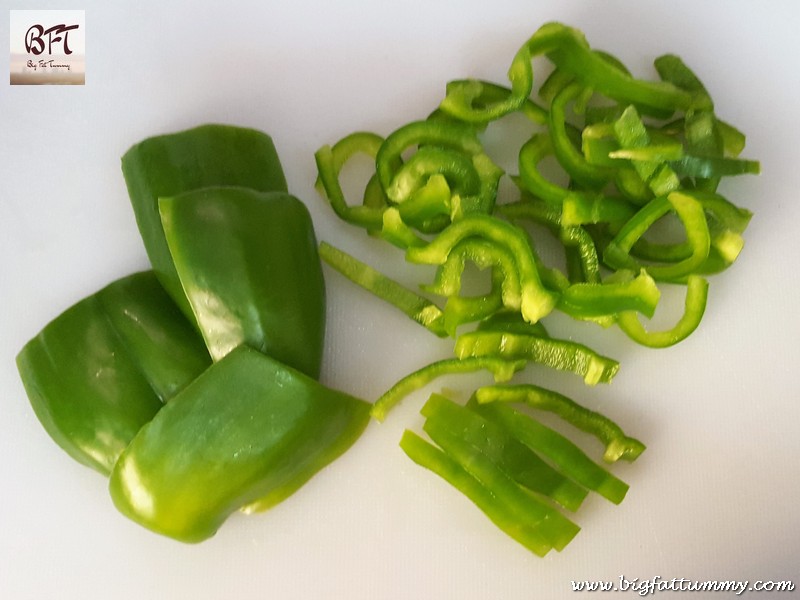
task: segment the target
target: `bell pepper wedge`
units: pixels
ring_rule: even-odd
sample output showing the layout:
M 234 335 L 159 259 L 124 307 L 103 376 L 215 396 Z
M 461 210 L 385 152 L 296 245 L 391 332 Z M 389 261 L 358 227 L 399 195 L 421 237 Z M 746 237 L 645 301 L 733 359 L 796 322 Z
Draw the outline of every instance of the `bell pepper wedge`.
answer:
M 210 186 L 240 186 L 262 191 L 288 191 L 282 167 L 272 139 L 264 133 L 253 129 L 219 124 L 209 124 L 182 131 L 148 138 L 130 148 L 122 157 L 121 166 L 138 226 L 151 264 L 160 281 L 174 301 L 191 321 L 195 319 L 180 284 L 164 234 L 158 207 L 158 198 Z
M 312 220 L 306 206 L 295 197 L 282 192 L 263 192 L 237 187 L 209 187 L 158 200 L 164 232 L 178 276 L 199 328 L 214 360 L 219 360 L 240 344 L 245 343 L 315 378 L 319 376 L 323 350 L 325 326 L 325 287 Z
M 19 372 L 35 414 L 53 440 L 73 458 L 105 475 L 110 473 L 119 455 L 143 425 L 151 420 L 164 405 L 210 365 L 211 360 L 200 337 L 162 287 L 151 270 L 131 275 L 116 281 L 72 306 L 47 325 L 23 347 L 16 359 Z
M 245 507 L 250 511 L 268 508 L 292 494 L 321 469 L 338 457 L 359 437 L 369 420 L 369 405 L 347 394 L 327 388 L 313 379 L 243 344 L 205 371 L 160 411 L 153 420 L 142 427 L 117 461 L 109 482 L 111 497 L 119 510 L 134 521 L 156 532 L 183 542 L 194 543 L 211 537 L 231 513 Z

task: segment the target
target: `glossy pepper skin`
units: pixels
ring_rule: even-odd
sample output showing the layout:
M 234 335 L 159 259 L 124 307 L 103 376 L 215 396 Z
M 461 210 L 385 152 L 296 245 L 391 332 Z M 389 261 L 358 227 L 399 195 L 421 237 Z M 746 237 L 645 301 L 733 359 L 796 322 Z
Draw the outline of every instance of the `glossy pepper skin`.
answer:
M 119 459 L 110 479 L 110 492 L 115 503 L 121 512 L 149 529 L 184 542 L 199 542 L 213 535 L 229 514 L 245 506 L 250 510 L 265 509 L 284 499 L 295 491 L 314 474 L 341 454 L 357 439 L 369 421 L 369 404 L 343 393 L 327 388 L 313 379 L 246 346 L 240 346 L 215 363 L 159 412 L 155 419 L 143 427 Z
M 237 187 L 210 187 L 160 199 L 159 204 L 163 228 L 183 290 L 212 357 L 218 361 L 242 342 L 315 378 L 320 374 L 325 328 L 325 287 L 312 220 L 306 206 L 295 197 L 281 192 L 263 192 Z
M 181 287 L 163 231 L 158 206 L 158 198 L 210 186 L 239 186 L 261 191 L 288 191 L 281 164 L 272 139 L 264 133 L 251 129 L 226 125 L 208 124 L 179 132 L 148 138 L 129 149 L 122 158 L 122 169 L 137 222 L 151 264 L 163 286 L 189 319 L 193 320 L 194 316 Z
M 104 474 L 109 474 L 117 458 L 142 426 L 152 418 L 167 401 L 204 370 L 211 362 L 202 340 L 163 289 L 152 271 L 132 275 L 116 281 L 67 309 L 24 346 L 17 357 L 18 369 L 35 413 L 52 439 L 76 460 Z

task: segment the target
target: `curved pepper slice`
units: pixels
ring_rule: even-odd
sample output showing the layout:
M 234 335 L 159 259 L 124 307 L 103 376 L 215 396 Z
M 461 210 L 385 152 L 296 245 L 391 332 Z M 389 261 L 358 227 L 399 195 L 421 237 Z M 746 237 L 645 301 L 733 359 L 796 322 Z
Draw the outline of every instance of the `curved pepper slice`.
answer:
M 687 338 L 699 325 L 705 311 L 709 285 L 706 279 L 698 275 L 691 275 L 687 277 L 684 313 L 672 328 L 661 331 L 648 331 L 634 312 L 626 311 L 620 312 L 617 318 L 617 323 L 621 330 L 632 339 L 638 343 L 651 348 L 663 348 L 671 346 Z
M 521 402 L 535 408 L 556 414 L 575 427 L 591 434 L 598 438 L 605 446 L 604 461 L 611 463 L 621 459 L 633 462 L 645 449 L 644 444 L 638 440 L 627 436 L 618 425 L 603 415 L 582 406 L 562 394 L 531 384 L 518 384 L 503 386 L 491 386 L 478 389 L 475 394 L 476 401 L 480 404 L 496 402 Z
M 569 341 L 511 332 L 481 330 L 462 334 L 455 343 L 455 355 L 462 360 L 471 357 L 500 358 L 511 361 L 516 360 L 526 360 L 538 364 L 542 364 L 555 369 L 567 371 L 582 376 L 587 385 L 610 382 L 619 370 L 619 362 L 601 355 L 581 344 Z
M 198 542 L 211 536 L 232 512 L 246 506 L 248 511 L 266 509 L 291 495 L 321 469 L 339 456 L 359 437 L 369 420 L 369 405 L 351 396 L 325 387 L 316 381 L 246 346 L 241 346 L 214 364 L 163 408 L 153 420 L 143 427 L 122 454 L 111 475 L 110 492 L 116 507 L 129 518 L 158 533 L 186 542 Z
M 517 227 L 496 217 L 482 214 L 471 214 L 451 224 L 426 246 L 409 248 L 406 252 L 406 258 L 411 262 L 425 264 L 444 264 L 454 247 L 462 240 L 473 237 L 487 241 L 506 250 L 513 256 L 516 263 L 521 290 L 521 311 L 526 320 L 534 323 L 551 312 L 557 301 L 557 297 L 543 286 L 531 246 L 524 232 Z
M 179 132 L 149 138 L 130 148 L 122 158 L 122 169 L 139 229 L 152 266 L 162 284 L 187 317 L 193 321 L 194 316 L 181 287 L 163 231 L 158 206 L 158 198 L 210 186 L 240 186 L 262 191 L 287 191 L 286 182 L 278 155 L 271 138 L 262 132 L 250 129 L 225 125 L 210 124 Z
M 51 438 L 74 459 L 104 474 L 109 474 L 117 458 L 141 427 L 161 409 L 162 404 L 182 389 L 212 362 L 200 337 L 163 289 L 152 272 L 142 272 L 121 279 L 67 309 L 24 346 L 17 357 L 17 366 L 34 411 Z
M 281 192 L 259 192 L 251 189 L 215 187 L 192 191 L 173 197 L 160 199 L 159 204 L 165 235 L 182 285 L 212 357 L 217 361 L 243 342 L 315 378 L 320 374 L 325 328 L 325 288 L 312 221 L 306 206 L 295 197 Z

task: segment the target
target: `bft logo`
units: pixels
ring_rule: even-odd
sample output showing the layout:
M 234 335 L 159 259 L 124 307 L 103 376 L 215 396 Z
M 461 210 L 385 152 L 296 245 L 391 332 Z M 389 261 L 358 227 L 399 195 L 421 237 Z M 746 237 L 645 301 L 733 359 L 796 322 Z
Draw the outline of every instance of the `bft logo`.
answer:
M 45 30 L 41 24 L 33 24 L 27 31 L 25 35 L 25 47 L 27 52 L 39 56 L 46 50 L 48 55 L 53 55 L 53 46 L 60 43 L 63 50 L 63 55 L 69 55 L 73 53 L 69 46 L 68 33 L 79 28 L 79 24 L 67 25 L 62 23 L 51 27 Z

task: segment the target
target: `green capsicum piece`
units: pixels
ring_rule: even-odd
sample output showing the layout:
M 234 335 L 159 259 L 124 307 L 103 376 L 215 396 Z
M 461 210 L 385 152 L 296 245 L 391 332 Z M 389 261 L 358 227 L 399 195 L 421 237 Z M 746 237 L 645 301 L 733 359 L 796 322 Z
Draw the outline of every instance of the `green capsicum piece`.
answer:
M 474 237 L 488 242 L 506 250 L 514 257 L 521 289 L 520 309 L 526 320 L 534 323 L 551 312 L 557 301 L 556 295 L 545 288 L 542 283 L 533 250 L 527 237 L 521 229 L 494 216 L 481 214 L 470 214 L 451 224 L 426 246 L 409 248 L 406 252 L 406 258 L 411 262 L 425 264 L 444 264 L 449 254 L 458 243 L 465 239 Z
M 468 404 L 469 408 L 505 429 L 518 440 L 549 461 L 565 475 L 586 488 L 597 493 L 615 504 L 619 504 L 625 497 L 629 489 L 628 485 L 588 457 L 585 452 L 563 435 L 544 425 L 529 415 L 521 412 L 510 406 L 496 403 L 480 404 L 472 398 Z
M 113 501 L 121 512 L 136 522 L 156 532 L 183 542 L 199 542 L 213 535 L 231 513 L 244 507 L 248 511 L 266 509 L 288 497 L 320 470 L 338 457 L 359 437 L 369 420 L 369 405 L 351 396 L 328 388 L 297 371 L 243 344 L 210 367 L 181 392 L 141 429 L 117 461 L 111 476 L 109 487 Z
M 572 512 L 578 510 L 588 493 L 586 489 L 576 484 L 553 468 L 527 447 L 511 435 L 502 427 L 482 417 L 478 414 L 438 394 L 432 394 L 420 412 L 426 418 L 424 429 L 436 442 L 440 431 L 446 431 L 457 436 L 483 454 L 519 484 L 524 487 L 551 499 Z
M 300 200 L 284 192 L 263 192 L 237 187 L 210 187 L 160 199 L 159 204 L 164 233 L 183 289 L 212 357 L 217 361 L 243 342 L 315 378 L 320 374 L 325 328 L 325 288 L 312 221 L 308 210 Z
M 444 316 L 442 310 L 434 303 L 410 290 L 368 265 L 326 242 L 322 242 L 319 246 L 319 255 L 324 262 L 355 283 L 376 296 L 384 300 L 439 337 L 443 337 L 447 335 L 444 325 Z
M 491 372 L 496 382 L 508 381 L 518 371 L 525 367 L 525 361 L 505 358 L 501 356 L 480 356 L 460 358 L 444 359 L 429 364 L 407 375 L 398 381 L 379 397 L 372 407 L 371 412 L 372 417 L 379 421 L 383 421 L 390 410 L 401 401 L 404 397 L 421 388 L 437 378 L 457 374 L 470 373 L 482 370 L 487 370 Z
M 158 198 L 210 186 L 240 186 L 262 191 L 287 191 L 286 182 L 278 155 L 272 140 L 268 135 L 252 129 L 216 124 L 209 124 L 179 132 L 148 138 L 129 149 L 122 158 L 121 165 L 138 226 L 151 264 L 162 285 L 188 318 L 193 321 L 194 315 L 183 291 L 165 238 L 158 207 Z
M 414 462 L 436 474 L 454 487 L 477 506 L 495 525 L 512 538 L 537 555 L 544 556 L 552 549 L 552 545 L 539 526 L 541 519 L 533 519 L 525 513 L 521 514 L 513 508 L 503 494 L 471 474 L 454 459 L 442 450 L 411 431 L 405 430 L 400 442 L 401 448 Z
M 516 360 L 524 360 L 580 375 L 588 386 L 610 382 L 619 370 L 619 363 L 615 360 L 601 355 L 584 345 L 575 342 L 507 331 L 479 330 L 462 334 L 457 340 L 454 351 L 457 357 L 463 360 L 469 358 L 500 358 L 511 361 Z
M 461 432 L 450 431 L 440 420 L 428 421 L 425 426 L 426 431 L 441 448 L 462 467 L 485 485 L 494 493 L 498 504 L 503 505 L 522 522 L 531 524 L 542 533 L 549 544 L 559 552 L 574 538 L 580 528 L 555 508 L 545 503 L 520 485 L 504 469 L 500 467 L 484 452 L 470 443 Z
M 633 461 L 645 450 L 645 446 L 637 439 L 627 436 L 618 425 L 600 413 L 590 410 L 561 394 L 532 384 L 520 384 L 516 385 L 496 386 L 483 387 L 476 391 L 475 398 L 479 405 L 495 402 L 520 402 L 537 409 L 554 413 L 575 427 L 597 437 L 605 446 L 604 461 L 611 463 L 621 459 Z
M 151 419 L 167 401 L 207 368 L 211 361 L 200 337 L 160 285 L 153 272 L 147 271 L 122 278 L 67 309 L 24 346 L 17 357 L 18 370 L 35 413 L 52 439 L 76 460 L 104 474 L 109 474 L 119 455 L 143 425 Z

